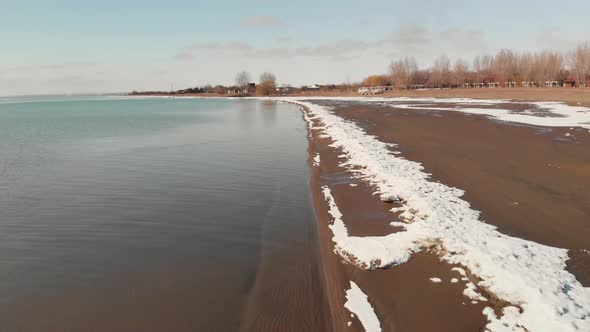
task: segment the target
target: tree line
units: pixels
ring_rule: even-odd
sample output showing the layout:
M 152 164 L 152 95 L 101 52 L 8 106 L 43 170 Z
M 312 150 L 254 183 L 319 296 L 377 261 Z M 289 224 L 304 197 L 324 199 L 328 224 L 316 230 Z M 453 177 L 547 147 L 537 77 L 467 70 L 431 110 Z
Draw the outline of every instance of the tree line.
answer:
M 419 69 L 416 59 L 410 56 L 391 62 L 388 75 L 371 75 L 362 84 L 370 86 L 378 86 L 393 85 L 397 88 L 403 89 L 417 87 L 447 88 L 452 87 L 473 86 L 477 84 L 484 84 L 497 83 L 510 86 L 545 86 L 546 82 L 557 82 L 574 86 L 590 86 L 590 43 L 583 43 L 570 52 L 545 51 L 535 53 L 527 52 L 519 53 L 506 49 L 501 50 L 494 55 L 481 55 L 474 58 L 470 63 L 463 59 L 457 59 L 454 63 L 445 55 L 438 57 L 428 69 Z

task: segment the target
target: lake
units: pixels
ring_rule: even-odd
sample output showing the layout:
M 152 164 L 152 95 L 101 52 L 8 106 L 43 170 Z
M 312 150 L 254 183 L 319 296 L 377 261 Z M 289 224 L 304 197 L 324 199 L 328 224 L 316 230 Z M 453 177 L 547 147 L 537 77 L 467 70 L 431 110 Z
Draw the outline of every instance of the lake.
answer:
M 256 100 L 129 98 L 105 98 L 3 99 L 0 103 L 0 328 L 9 331 L 199 331 L 274 330 L 323 330 L 326 325 L 325 300 L 319 269 L 315 223 L 310 196 L 306 125 L 298 107 L 290 104 Z

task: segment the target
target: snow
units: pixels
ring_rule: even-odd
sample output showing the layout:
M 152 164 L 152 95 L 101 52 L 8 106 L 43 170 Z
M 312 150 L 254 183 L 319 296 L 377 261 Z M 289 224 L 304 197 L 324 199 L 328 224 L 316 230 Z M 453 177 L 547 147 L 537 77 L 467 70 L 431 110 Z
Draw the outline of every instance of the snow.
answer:
M 407 109 L 422 110 L 451 111 L 490 116 L 502 121 L 539 126 L 566 127 L 575 126 L 590 128 L 590 109 L 578 106 L 569 106 L 562 103 L 554 102 L 532 102 L 524 104 L 536 105 L 538 109 L 543 111 L 532 110 L 517 112 L 507 109 L 501 109 L 462 107 L 426 107 L 415 104 L 395 105 L 391 105 L 397 108 Z M 543 112 L 549 112 L 547 117 Z M 510 102 L 514 104 L 520 104 L 515 102 Z
M 487 301 L 487 299 L 480 294 L 477 289 L 477 288 L 474 283 L 470 282 L 466 284 L 466 287 L 463 293 L 465 296 L 475 301 Z
M 502 319 L 499 319 L 495 314 L 493 309 L 489 307 L 484 308 L 483 313 L 488 319 L 488 323 L 486 327 L 487 331 L 502 332 L 527 332 L 519 323 L 519 309 L 513 306 L 509 306 L 502 309 Z
M 436 283 L 441 283 L 442 281 L 441 279 L 436 277 L 433 277 L 429 279 L 431 282 Z
M 319 166 L 320 164 L 320 156 L 317 152 L 313 159 L 313 165 L 315 166 Z
M 582 106 L 570 106 L 560 102 L 523 102 L 508 100 L 457 98 L 410 98 L 406 97 L 390 98 L 360 97 L 319 97 L 291 98 L 287 97 L 277 99 L 283 101 L 299 103 L 316 100 L 351 101 L 384 104 L 403 109 L 464 112 L 470 114 L 486 115 L 502 121 L 539 126 L 565 127 L 567 128 L 582 127 L 590 130 L 590 109 Z M 533 109 L 519 112 L 500 108 L 480 108 L 476 106 L 487 106 L 494 105 L 498 107 L 508 104 L 534 105 Z M 455 107 L 438 106 L 437 104 L 450 104 L 459 104 Z
M 366 332 L 380 332 L 381 328 L 380 323 L 371 305 L 368 301 L 368 297 L 362 291 L 352 280 L 350 283 L 351 288 L 346 291 L 346 298 L 347 300 L 344 306 L 352 313 L 356 314 Z
M 451 281 L 451 283 L 457 283 L 459 280 L 456 278 L 452 278 Z
M 296 101 L 308 109 L 310 113 L 324 124 L 323 133 L 333 140 L 333 147 L 342 149 L 348 157 L 342 164 L 355 174 L 358 179 L 367 181 L 376 188 L 381 196 L 399 197 L 403 203 L 402 211 L 407 223 L 395 222 L 391 225 L 404 227 L 405 231 L 393 233 L 385 236 L 357 237 L 349 236 L 341 215 L 328 186 L 322 188 L 333 222 L 330 227 L 334 235 L 335 249 L 346 261 L 364 269 L 384 268 L 405 263 L 414 253 L 435 245 L 439 246 L 442 260 L 451 264 L 464 266 L 479 279 L 477 285 L 469 282 L 464 295 L 481 301 L 485 298 L 476 290 L 484 289 L 518 309 L 506 308 L 500 317 L 488 315 L 489 323 L 486 327 L 491 331 L 505 331 L 507 327 L 514 326 L 508 331 L 518 331 L 521 327 L 529 331 L 590 331 L 590 288 L 584 288 L 565 268 L 568 257 L 567 250 L 548 246 L 502 234 L 495 227 L 481 221 L 479 212 L 471 208 L 470 204 L 462 198 L 464 191 L 430 180 L 430 175 L 424 172 L 421 164 L 398 157 L 388 151 L 389 146 L 364 132 L 361 128 L 331 113 L 329 109 L 304 101 Z M 569 126 L 581 125 L 578 121 L 590 121 L 590 113 L 581 113 L 576 116 L 560 118 L 541 118 L 543 123 L 556 120 Z M 573 111 L 569 106 L 546 103 L 556 107 L 555 113 L 565 113 Z M 538 117 L 521 115 L 517 120 L 524 121 Z
M 450 270 L 455 271 L 462 275 L 461 276 L 465 277 L 466 275 L 466 271 L 464 269 L 457 267 L 455 267 Z

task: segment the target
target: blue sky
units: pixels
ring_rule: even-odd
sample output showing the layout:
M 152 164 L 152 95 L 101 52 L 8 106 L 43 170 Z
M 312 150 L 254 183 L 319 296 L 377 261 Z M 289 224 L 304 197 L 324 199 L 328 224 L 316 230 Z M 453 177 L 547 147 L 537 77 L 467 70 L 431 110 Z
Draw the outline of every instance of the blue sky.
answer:
M 207 84 L 231 84 L 237 71 L 248 70 L 254 78 L 264 71 L 276 72 L 280 83 L 297 85 L 313 83 L 356 81 L 370 74 L 386 72 L 390 61 L 405 55 L 415 55 L 421 67 L 426 67 L 437 55 L 445 54 L 454 59 L 460 57 L 470 60 L 477 54 L 494 52 L 501 48 L 510 48 L 519 51 L 536 51 L 546 49 L 568 50 L 579 42 L 589 40 L 587 14 L 590 10 L 590 0 L 553 1 L 538 0 L 448 1 L 423 0 L 405 1 L 237 1 L 124 1 L 105 0 L 88 2 L 64 0 L 46 1 L 0 1 L 0 95 L 63 93 L 109 92 L 149 89 L 167 89 L 172 80 L 177 88 Z

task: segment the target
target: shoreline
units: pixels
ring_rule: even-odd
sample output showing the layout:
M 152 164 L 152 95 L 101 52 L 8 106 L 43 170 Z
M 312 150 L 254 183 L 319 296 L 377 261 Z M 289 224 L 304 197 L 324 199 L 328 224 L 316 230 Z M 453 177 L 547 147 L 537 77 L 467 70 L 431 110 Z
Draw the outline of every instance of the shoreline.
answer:
M 367 96 L 361 96 L 357 91 L 310 91 L 292 94 L 272 96 L 266 98 L 287 98 L 298 99 L 322 97 L 345 97 L 372 98 L 376 99 L 381 98 L 396 98 L 400 97 L 409 98 L 438 98 L 442 99 L 451 98 L 494 99 L 504 99 L 522 102 L 549 101 L 566 103 L 571 106 L 581 106 L 590 107 L 590 88 L 558 88 L 480 88 L 458 89 L 435 89 L 413 90 L 389 90 L 382 94 Z M 152 97 L 175 98 L 229 98 L 233 99 L 248 98 L 260 98 L 255 96 L 245 97 L 222 94 L 186 94 L 172 95 L 160 94 L 130 95 L 128 97 Z
M 334 331 L 366 331 L 354 313 L 349 312 L 345 305 L 346 300 L 345 296 L 350 282 L 355 282 L 368 296 L 369 302 L 375 310 L 380 321 L 382 330 L 387 331 L 398 329 L 453 331 L 457 328 L 467 330 L 484 328 L 485 320 L 482 315 L 474 315 L 484 309 L 465 308 L 461 301 L 461 293 L 455 294 L 449 289 L 443 289 L 441 294 L 436 293 L 442 290 L 434 288 L 428 278 L 432 273 L 449 279 L 455 276 L 444 272 L 443 267 L 432 254 L 420 254 L 405 266 L 373 271 L 365 271 L 347 263 L 334 250 L 333 234 L 330 226 L 332 222 L 322 187 L 323 178 L 330 176 L 338 166 L 340 152 L 331 150 L 326 138 L 318 142 L 319 134 L 317 130 L 308 129 L 312 136 L 308 136 L 310 144 L 309 155 L 309 163 L 313 170 L 311 179 L 312 191 L 321 251 L 321 260 L 327 285 L 326 289 Z M 370 206 L 357 211 L 350 205 L 351 209 L 343 210 L 344 214 L 354 217 L 365 218 L 367 213 L 374 214 L 371 210 L 382 203 L 372 195 L 366 195 L 371 189 L 360 181 L 355 188 L 365 187 L 360 195 L 353 193 L 353 197 Z M 339 188 L 333 189 L 333 193 L 338 201 L 345 195 L 348 184 L 344 184 Z M 322 156 L 320 165 L 314 165 L 314 158 L 318 153 Z M 440 297 L 430 300 L 431 293 L 427 291 L 432 291 Z M 387 217 L 387 211 L 382 209 L 380 218 Z M 428 320 L 421 319 L 425 313 L 434 319 Z M 362 222 L 355 225 L 360 229 L 364 228 Z M 346 171 L 342 169 L 335 172 L 341 174 Z M 447 315 L 451 318 L 444 318 L 444 324 L 440 319 Z M 455 285 L 455 291 L 459 290 L 459 285 Z M 452 298 L 452 303 L 448 303 L 448 298 Z M 399 294 L 390 294 L 392 290 Z M 339 178 L 336 182 L 345 181 Z M 425 301 L 429 302 L 424 309 Z M 422 311 L 414 310 L 422 307 Z M 390 283 L 395 284 L 392 289 Z M 405 292 L 403 288 L 411 290 Z
M 431 288 L 441 276 L 443 280 L 460 279 L 460 275 L 445 273 L 445 269 L 452 271 L 461 266 L 441 266 L 436 254 L 431 259 L 428 251 L 414 255 L 408 262 L 381 270 L 365 271 L 343 262 L 341 257 L 333 252 L 334 234 L 329 227 L 331 220 L 325 198 L 321 192 L 321 182 L 333 182 L 330 186 L 335 197 L 337 206 L 341 209 L 346 226 L 356 233 L 370 227 L 354 218 L 369 220 L 367 215 L 377 213 L 374 207 L 384 204 L 370 193 L 371 188 L 353 178 L 344 179 L 346 170 L 338 169 L 342 152 L 330 147 L 331 138 L 321 136 L 319 128 L 325 124 L 318 123 L 317 118 L 308 119 L 309 163 L 313 169 L 311 183 L 320 242 L 325 240 L 322 261 L 325 265 L 326 281 L 332 286 L 327 290 L 331 308 L 334 330 L 349 328 L 345 322 L 351 321 L 344 306 L 344 290 L 348 288 L 346 284 L 348 280 L 356 282 L 368 295 L 369 299 L 377 314 L 385 331 L 396 329 L 436 328 L 441 331 L 465 331 L 488 328 L 501 320 L 503 310 L 508 304 L 482 288 L 475 288 L 486 298 L 480 302 L 485 304 L 467 305 L 463 302 L 457 304 L 475 309 L 461 315 L 462 321 L 469 321 L 469 325 L 459 329 L 452 310 L 446 310 L 446 315 L 440 316 L 439 308 L 424 309 L 421 314 L 429 317 L 437 323 L 432 326 L 420 326 L 415 319 L 407 319 L 408 315 L 417 315 L 411 311 L 404 312 L 411 304 L 415 297 L 430 296 L 444 288 L 446 298 L 437 297 L 431 300 L 441 306 L 452 307 L 455 302 L 463 297 L 459 283 L 451 284 L 444 284 L 438 288 Z M 475 115 L 460 112 L 436 111 L 443 113 L 454 121 L 458 121 L 463 118 L 472 118 L 479 122 L 490 123 L 499 128 L 510 127 L 516 132 L 534 129 L 518 128 L 519 124 L 509 123 L 496 123 L 487 116 Z M 384 290 L 392 291 L 390 283 L 400 282 L 407 285 L 413 282 L 413 278 L 423 280 L 417 281 L 415 291 L 428 286 L 430 291 L 419 295 L 404 294 L 404 289 L 397 289 L 395 294 Z M 358 105 L 350 106 L 345 112 L 354 116 L 345 116 L 346 120 L 358 123 L 367 119 L 368 111 Z M 373 204 L 367 211 L 356 211 L 351 202 L 365 202 L 364 196 L 371 195 L 374 203 L 364 203 L 364 205 Z M 482 280 L 468 272 L 466 276 L 469 282 L 476 284 Z M 373 129 L 381 115 L 375 115 L 374 119 L 363 125 Z M 362 330 L 362 326 L 355 318 L 352 322 L 352 330 Z M 437 271 L 429 281 L 422 273 Z M 383 226 L 372 228 L 376 235 L 383 232 Z M 307 106 L 302 105 L 305 118 L 309 117 Z M 365 192 L 345 193 L 363 187 Z M 347 103 L 337 98 L 325 98 L 337 102 Z M 330 107 L 337 109 L 340 115 L 342 105 Z M 494 308 L 492 312 L 483 310 L 486 306 Z M 405 110 L 408 114 L 421 112 L 411 110 Z M 353 188 L 347 181 L 355 181 Z M 401 298 L 405 303 L 401 305 L 397 302 Z M 384 134 L 374 132 L 379 138 Z M 284 98 L 283 101 L 291 102 L 290 98 Z M 401 275 L 401 279 L 396 279 L 395 274 Z M 370 111 L 378 114 L 379 109 Z M 322 98 L 314 98 L 317 103 Z M 560 131 L 567 132 L 563 127 Z M 581 270 L 585 269 L 584 262 Z M 417 270 L 411 270 L 418 266 Z

